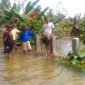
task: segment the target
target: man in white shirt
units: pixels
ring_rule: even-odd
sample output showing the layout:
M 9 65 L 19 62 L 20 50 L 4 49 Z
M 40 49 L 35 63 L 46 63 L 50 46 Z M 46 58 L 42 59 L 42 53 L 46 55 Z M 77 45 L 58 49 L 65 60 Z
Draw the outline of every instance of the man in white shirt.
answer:
M 50 41 L 53 35 L 54 28 L 54 24 L 51 22 L 50 22 L 49 18 L 45 18 L 45 22 L 43 26 L 43 34 L 44 38 L 43 42 L 45 43 L 46 53 L 47 58 L 48 57 L 50 46 Z

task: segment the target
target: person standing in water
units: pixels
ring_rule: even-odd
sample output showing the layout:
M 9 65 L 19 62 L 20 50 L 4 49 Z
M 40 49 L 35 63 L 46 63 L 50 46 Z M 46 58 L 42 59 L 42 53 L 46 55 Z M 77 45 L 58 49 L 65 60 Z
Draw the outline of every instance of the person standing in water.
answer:
M 12 31 L 11 32 L 14 43 L 14 47 L 17 51 L 16 39 L 17 41 L 18 34 L 21 32 L 17 29 L 15 28 L 17 27 L 12 27 Z
M 11 57 L 11 53 L 13 49 L 14 44 L 11 33 L 12 27 L 8 25 L 9 26 L 5 26 L 5 31 L 3 33 L 3 37 L 4 49 L 5 58 L 7 58 Z
M 11 23 L 12 27 L 12 31 L 11 32 L 13 40 L 15 44 L 14 43 L 14 47 L 17 51 L 16 39 L 17 41 L 18 34 L 21 32 L 17 29 L 18 19 L 16 18 L 15 17 Z
M 34 33 L 29 31 L 29 28 L 25 25 L 23 25 L 22 28 L 22 30 L 20 34 L 20 40 L 23 48 L 23 52 L 25 55 L 28 50 L 28 52 L 32 50 L 32 48 L 30 42 L 30 37 L 36 35 Z
M 45 20 L 43 27 L 43 43 L 45 44 L 46 52 L 46 56 L 49 57 L 47 56 L 51 53 L 49 53 L 50 47 L 50 41 L 53 35 L 54 31 L 54 24 L 51 22 L 50 21 L 48 17 L 46 17 Z

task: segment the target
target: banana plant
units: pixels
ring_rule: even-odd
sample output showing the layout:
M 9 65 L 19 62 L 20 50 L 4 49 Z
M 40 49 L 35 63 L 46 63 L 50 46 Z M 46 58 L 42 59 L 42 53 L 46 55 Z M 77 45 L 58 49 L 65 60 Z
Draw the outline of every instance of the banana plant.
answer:
M 35 8 L 35 7 L 38 3 L 40 0 L 36 0 L 33 2 L 29 1 L 25 7 L 25 9 L 24 14 L 27 15 L 31 10 Z

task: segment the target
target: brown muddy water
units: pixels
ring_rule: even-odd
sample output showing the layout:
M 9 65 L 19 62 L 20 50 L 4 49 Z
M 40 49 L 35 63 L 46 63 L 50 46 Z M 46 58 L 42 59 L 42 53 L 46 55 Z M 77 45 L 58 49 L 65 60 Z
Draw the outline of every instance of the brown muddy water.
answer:
M 24 55 L 23 56 L 22 50 L 18 49 L 18 51 L 14 51 L 12 54 L 12 58 L 8 59 L 6 59 L 4 58 L 4 54 L 2 53 L 3 49 L 2 45 L 0 48 L 0 85 L 85 85 L 85 74 L 81 73 L 77 73 L 67 69 L 60 65 L 56 62 L 55 61 L 55 57 L 53 57 L 50 59 L 46 59 L 46 57 L 45 56 L 41 54 L 37 54 L 37 56 L 35 53 L 31 52 L 30 54 Z

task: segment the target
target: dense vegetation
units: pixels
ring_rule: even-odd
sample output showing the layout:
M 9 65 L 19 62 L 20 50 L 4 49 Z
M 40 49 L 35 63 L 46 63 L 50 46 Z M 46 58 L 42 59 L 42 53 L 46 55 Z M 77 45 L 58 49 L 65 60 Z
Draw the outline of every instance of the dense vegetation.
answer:
M 15 0 L 13 4 L 9 1 L 11 0 L 1 0 L 0 5 L 0 26 L 2 26 L 7 23 L 9 23 L 15 18 L 19 19 L 18 20 L 18 24 L 17 27 L 19 30 L 24 23 L 25 23 L 29 25 L 31 30 L 36 32 L 39 33 L 41 32 L 42 25 L 44 20 L 44 16 L 49 16 L 51 20 L 52 20 L 55 25 L 55 28 L 58 29 L 72 29 L 71 35 L 74 36 L 79 36 L 81 40 L 85 41 L 85 37 L 84 34 L 85 36 L 84 30 L 85 32 L 85 16 L 83 17 L 82 17 L 79 15 L 77 15 L 73 18 L 70 17 L 66 18 L 68 17 L 64 14 L 59 12 L 58 14 L 57 11 L 56 12 L 55 16 L 53 12 L 53 11 L 47 7 L 46 8 L 42 10 L 41 6 L 39 5 L 38 4 L 40 0 L 35 0 L 34 2 L 25 0 L 22 1 L 18 0 L 16 4 L 16 2 Z M 22 10 L 22 15 L 21 13 Z M 56 10 L 58 9 L 54 9 Z

